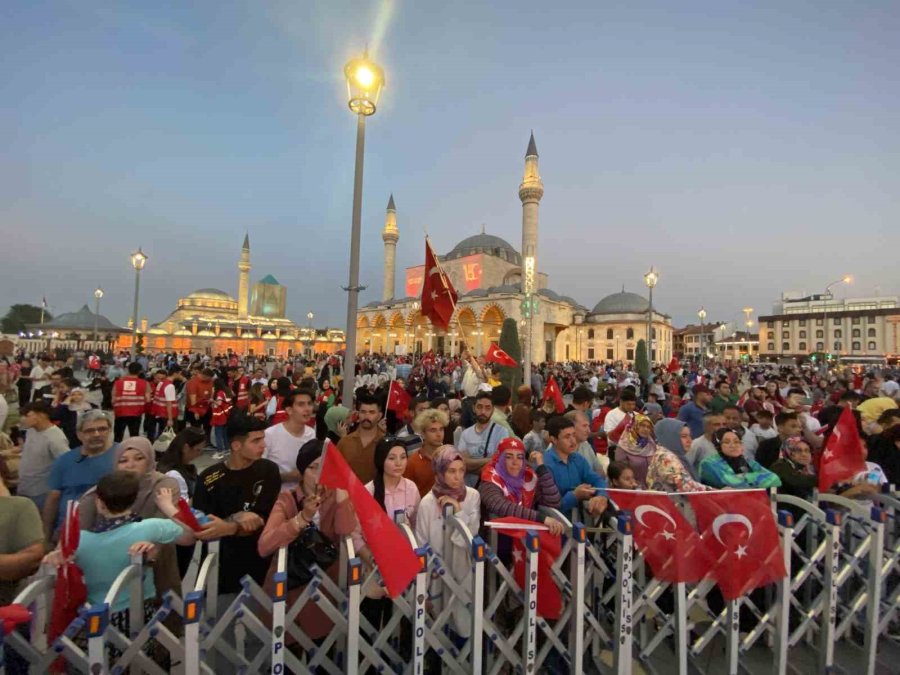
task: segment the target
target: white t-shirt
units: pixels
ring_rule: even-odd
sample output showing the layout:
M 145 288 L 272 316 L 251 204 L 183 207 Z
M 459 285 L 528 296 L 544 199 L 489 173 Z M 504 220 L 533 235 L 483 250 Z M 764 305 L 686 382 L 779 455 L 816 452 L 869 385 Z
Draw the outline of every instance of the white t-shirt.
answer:
M 589 380 L 588 387 L 593 393 L 597 393 L 599 383 L 599 379 L 597 375 L 593 375 Z
M 296 458 L 301 447 L 306 443 L 315 438 L 315 430 L 311 427 L 304 425 L 302 435 L 298 437 L 288 432 L 283 422 L 265 429 L 265 450 L 263 457 L 275 462 L 278 466 L 281 473 L 287 473 L 296 470 Z M 281 491 L 291 490 L 297 486 L 299 482 L 282 482 Z

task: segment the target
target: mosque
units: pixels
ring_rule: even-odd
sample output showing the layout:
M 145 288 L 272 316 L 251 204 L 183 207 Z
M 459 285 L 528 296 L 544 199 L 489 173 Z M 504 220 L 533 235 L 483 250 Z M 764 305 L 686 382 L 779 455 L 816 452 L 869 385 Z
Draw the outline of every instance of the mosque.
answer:
M 162 321 L 148 327 L 144 318 L 140 331 L 146 336 L 144 348 L 150 351 L 204 352 L 212 355 L 231 353 L 246 355 L 288 356 L 309 353 L 332 353 L 344 347 L 345 331 L 337 329 L 317 329 L 312 326 L 312 315 L 308 326 L 301 328 L 285 317 L 287 290 L 271 275 L 267 275 L 250 288 L 249 277 L 251 268 L 249 235 L 244 240 L 238 264 L 238 299 L 217 288 L 201 288 L 179 299 L 176 308 Z M 131 344 L 131 334 L 120 335 L 117 345 L 119 349 L 129 349 Z
M 399 233 L 394 195 L 390 195 L 382 237 L 384 244 L 384 278 L 382 299 L 367 303 L 357 314 L 357 352 L 402 353 L 430 351 L 457 353 L 466 346 L 482 355 L 492 342 L 498 341 L 502 323 L 507 317 L 518 321 L 520 340 L 526 327 L 523 287 L 523 255 L 508 242 L 485 231 L 463 239 L 439 260 L 460 298 L 448 331 L 436 328 L 420 311 L 420 299 L 425 270 L 424 265 L 407 268 L 402 298 L 395 291 L 395 256 Z M 573 298 L 550 289 L 547 275 L 537 270 L 539 204 L 545 190 L 538 169 L 539 158 L 533 133 L 526 151 L 524 176 L 518 192 L 523 206 L 522 247 L 526 257 L 525 275 L 533 274 L 536 303 L 533 320 L 531 362 L 579 360 L 634 360 L 638 340 L 647 338 L 648 298 L 624 289 L 602 298 L 590 310 Z M 651 321 L 652 361 L 666 363 L 672 358 L 672 318 L 654 308 Z

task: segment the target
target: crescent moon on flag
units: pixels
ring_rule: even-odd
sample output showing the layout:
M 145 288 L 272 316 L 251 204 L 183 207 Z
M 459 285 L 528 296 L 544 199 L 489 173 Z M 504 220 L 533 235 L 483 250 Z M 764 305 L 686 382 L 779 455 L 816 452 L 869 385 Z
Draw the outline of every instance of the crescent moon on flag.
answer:
M 429 272 L 429 276 L 430 275 L 440 274 L 440 271 L 436 265 L 434 268 L 433 266 Z
M 721 527 L 729 523 L 740 523 L 747 529 L 748 536 L 752 535 L 753 527 L 751 522 L 745 515 L 730 513 L 726 513 L 718 516 L 714 519 L 712 526 L 713 534 L 724 547 L 725 545 L 720 536 L 720 531 Z
M 670 514 L 655 506 L 651 505 L 641 505 L 636 508 L 634 513 L 637 521 L 644 527 L 649 527 L 643 522 L 643 517 L 645 514 L 650 512 L 659 514 L 672 524 L 673 528 L 677 531 L 677 524 Z

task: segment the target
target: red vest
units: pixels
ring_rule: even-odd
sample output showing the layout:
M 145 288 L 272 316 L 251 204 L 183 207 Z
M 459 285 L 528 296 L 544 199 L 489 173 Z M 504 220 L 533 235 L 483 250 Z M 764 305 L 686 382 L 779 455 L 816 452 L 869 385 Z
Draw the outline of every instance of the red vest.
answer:
M 113 407 L 116 417 L 138 417 L 144 414 L 148 381 L 129 375 L 117 379 L 114 384 L 114 402 Z
M 235 392 L 236 398 L 235 404 L 238 409 L 245 410 L 249 407 L 249 392 L 250 382 L 249 377 L 244 376 L 232 383 L 232 388 Z
M 91 355 L 88 360 L 90 370 L 100 370 L 100 358 L 96 355 Z
M 276 408 L 274 413 L 270 421 L 271 425 L 281 423 L 287 420 L 287 414 L 283 406 L 283 396 L 277 396 L 276 401 Z
M 170 379 L 166 378 L 157 384 L 154 389 L 151 410 L 151 416 L 158 418 L 164 418 L 168 417 L 167 404 L 165 396 L 165 388 L 173 383 Z M 177 401 L 171 401 L 173 419 L 177 414 Z
M 232 407 L 231 403 L 224 391 L 220 391 L 216 393 L 213 403 L 210 426 L 223 426 L 227 423 Z

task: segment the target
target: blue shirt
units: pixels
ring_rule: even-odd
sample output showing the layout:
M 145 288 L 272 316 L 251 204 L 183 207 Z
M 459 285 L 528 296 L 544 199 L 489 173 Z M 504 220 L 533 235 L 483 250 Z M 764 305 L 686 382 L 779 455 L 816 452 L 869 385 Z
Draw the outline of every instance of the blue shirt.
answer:
M 50 490 L 61 491 L 57 520 L 54 524 L 54 530 L 62 521 L 65 515 L 68 500 L 77 501 L 89 489 L 95 486 L 100 478 L 114 470 L 114 463 L 115 445 L 101 454 L 94 456 L 83 455 L 81 446 L 58 457 L 52 464 L 47 483 Z
M 483 459 L 493 457 L 497 450 L 497 446 L 501 440 L 509 436 L 508 432 L 502 425 L 490 421 L 479 434 L 474 425 L 463 430 L 461 434 L 457 449 L 465 453 L 471 458 Z M 480 471 L 476 474 L 466 474 L 465 479 L 467 485 L 472 488 L 478 483 Z
M 132 544 L 143 541 L 160 544 L 172 543 L 182 534 L 182 527 L 173 521 L 162 518 L 151 518 L 140 521 L 126 524 L 109 531 L 98 533 L 82 531 L 74 562 L 82 569 L 87 589 L 88 602 L 92 604 L 102 603 L 116 578 L 130 563 L 129 549 Z M 156 594 L 152 570 L 144 568 L 144 599 L 154 598 Z M 128 592 L 122 592 L 110 608 L 113 613 L 128 608 L 130 599 Z
M 677 419 L 686 423 L 690 430 L 692 438 L 695 439 L 703 435 L 703 416 L 709 410 L 699 407 L 694 401 L 691 401 L 681 406 L 678 412 Z
M 582 484 L 589 484 L 598 489 L 594 496 L 606 496 L 605 489 L 607 485 L 605 479 L 593 471 L 585 458 L 576 452 L 571 453 L 565 462 L 560 457 L 552 445 L 544 454 L 544 464 L 550 471 L 562 497 L 561 504 L 561 511 L 567 515 L 577 506 L 579 502 L 574 493 L 574 489 Z

